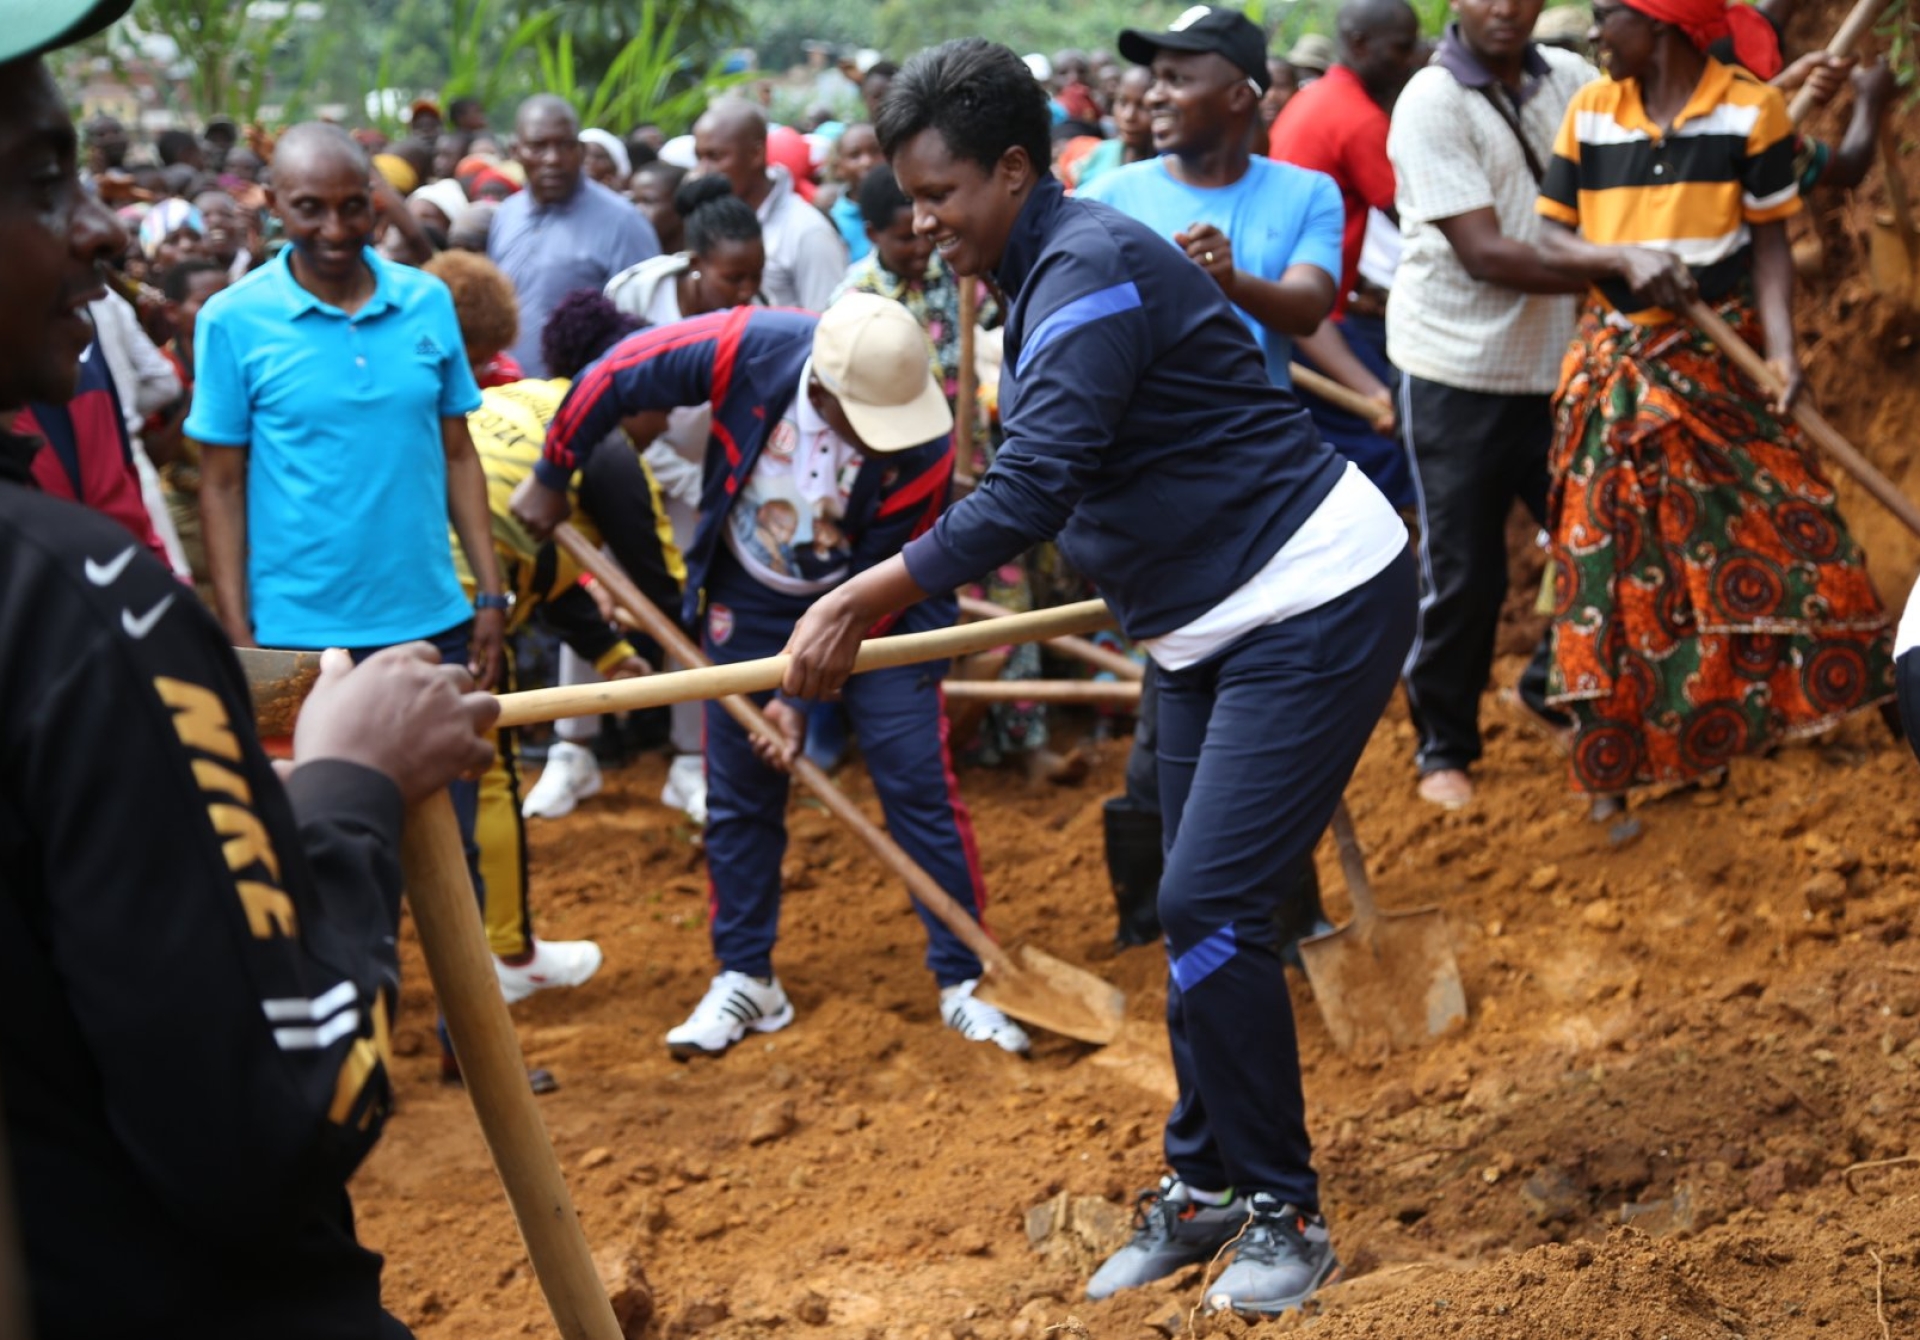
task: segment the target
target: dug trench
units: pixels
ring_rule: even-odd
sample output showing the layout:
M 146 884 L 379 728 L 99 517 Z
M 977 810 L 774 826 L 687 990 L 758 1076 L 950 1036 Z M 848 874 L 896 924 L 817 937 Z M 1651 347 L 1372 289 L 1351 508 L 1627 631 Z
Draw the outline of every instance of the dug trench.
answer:
M 1094 1305 L 1080 1296 L 1088 1270 L 1126 1231 L 1132 1194 L 1155 1180 L 1170 1075 L 1160 1031 L 1165 963 L 1155 948 L 1114 953 L 1099 803 L 1119 788 L 1125 740 L 1103 745 L 1083 787 L 1055 790 L 1000 771 L 963 773 L 999 935 L 1025 938 L 1106 975 L 1129 992 L 1127 1035 L 1105 1050 L 1042 1035 L 1026 1061 L 963 1040 L 940 1025 L 921 932 L 900 888 L 814 805 L 795 800 L 778 965 L 799 1019 L 712 1062 L 676 1064 L 661 1041 L 707 986 L 706 875 L 688 827 L 656 802 L 664 765 L 643 759 L 565 821 L 532 825 L 534 904 L 543 935 L 598 939 L 607 964 L 585 988 L 540 995 L 514 1009 L 528 1061 L 555 1071 L 562 1088 L 540 1102 L 592 1243 L 636 1310 L 648 1281 L 651 1335 L 1000 1338 L 1312 1334 L 1328 1337 L 1870 1337 L 1920 1334 L 1920 862 L 1920 770 L 1876 715 L 1733 769 L 1724 785 L 1639 804 L 1640 834 L 1622 845 L 1586 820 L 1550 747 L 1504 716 L 1490 696 L 1479 800 L 1446 814 L 1411 799 L 1411 727 L 1397 702 L 1378 730 L 1348 796 L 1385 906 L 1445 908 L 1472 1009 L 1465 1030 L 1391 1059 L 1334 1050 L 1303 980 L 1292 982 L 1318 1163 L 1345 1277 L 1310 1314 L 1257 1324 L 1193 1314 L 1203 1269 Z M 464 1093 L 439 1083 L 427 978 L 409 933 L 395 1120 L 354 1186 L 363 1238 L 388 1255 L 388 1305 L 428 1340 L 552 1333 Z M 1912 318 L 1868 293 L 1852 258 L 1872 207 L 1866 197 L 1829 206 L 1817 218 L 1838 283 L 1814 287 L 1799 311 L 1812 383 L 1828 416 L 1910 492 L 1920 405 Z M 1842 495 L 1885 597 L 1897 607 L 1920 561 L 1920 546 L 1854 488 Z M 1497 679 L 1510 683 L 1540 626 L 1529 610 L 1538 561 L 1519 543 Z M 1332 844 L 1322 844 L 1321 874 L 1336 921 L 1346 913 Z M 1832 25 L 1823 6 L 1794 30 L 1801 47 Z M 842 778 L 871 814 L 878 809 L 857 766 Z

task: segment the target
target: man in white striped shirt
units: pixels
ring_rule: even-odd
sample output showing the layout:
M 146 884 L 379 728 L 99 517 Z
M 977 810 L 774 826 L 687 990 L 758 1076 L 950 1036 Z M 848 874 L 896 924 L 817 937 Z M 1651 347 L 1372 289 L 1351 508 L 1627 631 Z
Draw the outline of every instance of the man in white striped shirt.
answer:
M 1544 267 L 1531 243 L 1539 226 L 1533 202 L 1572 93 L 1598 75 L 1582 57 L 1529 41 L 1542 0 L 1454 0 L 1458 21 L 1448 28 L 1433 63 L 1413 76 L 1396 104 L 1387 146 L 1397 176 L 1397 207 L 1406 245 L 1387 306 L 1388 356 L 1403 372 L 1399 418 L 1417 487 L 1422 604 L 1404 679 L 1418 732 L 1419 795 L 1451 809 L 1471 800 L 1470 766 L 1480 757 L 1479 700 L 1490 675 L 1495 631 L 1507 584 L 1506 519 L 1516 499 L 1538 520 L 1544 515 L 1551 422 L 1549 402 L 1576 319 L 1576 297 L 1586 286 Z M 1523 698 L 1543 714 L 1544 659 L 1538 655 L 1522 683 Z

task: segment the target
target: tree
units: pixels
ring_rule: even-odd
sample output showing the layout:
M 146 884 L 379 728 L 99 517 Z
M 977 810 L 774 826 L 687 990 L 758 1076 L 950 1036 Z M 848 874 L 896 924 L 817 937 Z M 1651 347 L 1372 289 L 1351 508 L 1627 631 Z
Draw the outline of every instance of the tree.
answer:
M 512 22 L 521 23 L 545 16 L 555 34 L 567 34 L 580 69 L 606 72 L 634 40 L 650 32 L 655 21 L 648 6 L 637 6 L 630 0 L 506 0 L 505 6 Z M 738 0 L 676 0 L 672 7 L 678 38 L 688 48 L 712 54 L 745 31 L 745 19 Z
M 137 45 L 141 36 L 159 36 L 172 44 L 176 60 L 170 61 L 190 94 L 193 109 L 202 115 L 225 113 L 246 122 L 255 119 L 267 90 L 272 60 L 299 23 L 313 23 L 324 12 L 319 4 L 299 4 L 294 0 L 252 0 L 252 4 L 224 4 L 219 0 L 148 0 L 120 24 Z

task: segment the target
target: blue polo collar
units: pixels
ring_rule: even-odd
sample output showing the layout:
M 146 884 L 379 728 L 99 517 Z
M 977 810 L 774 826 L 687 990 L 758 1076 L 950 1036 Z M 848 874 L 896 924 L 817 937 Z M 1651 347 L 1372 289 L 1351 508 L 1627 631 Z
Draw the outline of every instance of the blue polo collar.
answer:
M 275 263 L 279 266 L 278 281 L 287 301 L 289 318 L 297 318 L 311 311 L 358 321 L 378 315 L 394 306 L 389 268 L 391 263 L 384 260 L 370 247 L 363 249 L 362 258 L 370 268 L 375 280 L 374 293 L 367 302 L 349 318 L 343 310 L 324 301 L 302 286 L 292 272 L 291 259 L 295 248 L 290 245 L 283 248 Z
M 1451 74 L 1462 86 L 1478 90 L 1491 87 L 1497 82 L 1495 76 L 1487 70 L 1461 35 L 1458 22 L 1448 24 L 1440 41 L 1434 60 Z M 1517 91 L 1509 90 L 1516 105 L 1523 105 L 1539 91 L 1552 68 L 1535 43 L 1528 42 L 1523 55 L 1523 82 Z
M 526 192 L 530 216 L 537 217 L 555 216 L 568 214 L 588 196 L 591 182 L 583 170 L 578 176 L 573 190 L 564 198 L 550 204 L 542 203 L 532 195 L 530 187 L 523 188 Z
M 1054 217 L 1064 204 L 1065 192 L 1059 181 L 1049 174 L 1036 183 L 1016 219 L 995 274 L 995 279 L 1002 291 L 1010 298 L 1016 295 L 1039 258 L 1051 232 Z

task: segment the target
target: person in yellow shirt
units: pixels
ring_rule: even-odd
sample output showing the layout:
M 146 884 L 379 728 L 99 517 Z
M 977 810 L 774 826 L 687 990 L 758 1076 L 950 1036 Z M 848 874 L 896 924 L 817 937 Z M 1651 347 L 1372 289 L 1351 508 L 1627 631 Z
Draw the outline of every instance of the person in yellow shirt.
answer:
M 646 674 L 659 652 L 650 642 L 639 648 L 611 629 L 572 558 L 552 543 L 539 544 L 512 516 L 508 504 L 515 487 L 530 474 L 570 382 L 567 377 L 523 380 L 482 390 L 482 404 L 467 420 L 486 477 L 494 547 L 504 590 L 513 597 L 506 628 L 510 635 L 536 617 L 609 679 Z M 593 941 L 550 941 L 533 935 L 527 900 L 527 864 L 516 747 L 511 730 L 498 732 L 495 763 L 481 780 L 477 828 L 488 937 L 505 996 L 513 1002 L 546 988 L 580 985 L 591 977 L 603 959 Z M 654 483 L 634 449 L 599 452 L 606 462 L 575 477 L 576 525 L 591 543 L 606 543 L 653 602 L 677 610 L 685 571 Z M 445 252 L 426 267 L 449 284 L 470 363 L 480 367 L 496 356 L 503 331 L 509 339 L 517 323 L 512 286 L 488 260 L 472 253 Z M 571 375 L 600 355 L 624 331 L 556 322 L 550 365 Z

